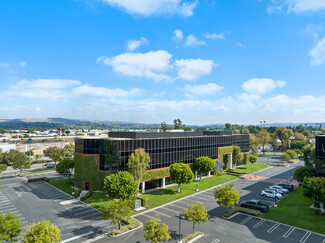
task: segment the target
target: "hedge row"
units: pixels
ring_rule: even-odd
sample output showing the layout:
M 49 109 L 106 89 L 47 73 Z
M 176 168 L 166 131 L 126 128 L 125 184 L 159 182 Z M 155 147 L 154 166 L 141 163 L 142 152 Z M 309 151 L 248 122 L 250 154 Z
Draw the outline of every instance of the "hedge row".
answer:
M 142 180 L 145 181 L 152 180 L 156 178 L 168 177 L 170 176 L 169 169 L 170 168 L 166 168 L 166 169 L 157 170 L 147 171 L 144 173 Z
M 143 224 L 138 220 L 134 218 L 130 217 L 127 219 L 122 220 L 122 224 L 123 223 L 127 225 L 121 227 L 121 229 L 115 229 L 111 231 L 111 235 L 114 236 L 119 235 L 128 231 L 136 228 L 141 226 Z
M 203 233 L 198 231 L 198 232 L 193 233 L 184 237 L 182 240 L 183 243 L 186 243 L 198 236 L 201 235 L 203 235 Z
M 89 191 L 89 192 L 85 194 L 85 195 L 80 198 L 81 201 L 84 201 L 91 197 L 93 193 L 93 191 Z
M 240 212 L 248 214 L 255 216 L 259 216 L 261 213 L 260 211 L 252 209 L 240 207 L 234 207 L 236 208 L 229 210 L 225 215 L 224 213 L 224 217 L 229 217 L 234 214 L 238 212 Z
M 49 181 L 49 178 L 45 177 L 40 177 L 36 178 L 32 178 L 28 179 L 28 182 L 43 181 L 47 181 L 45 182 Z

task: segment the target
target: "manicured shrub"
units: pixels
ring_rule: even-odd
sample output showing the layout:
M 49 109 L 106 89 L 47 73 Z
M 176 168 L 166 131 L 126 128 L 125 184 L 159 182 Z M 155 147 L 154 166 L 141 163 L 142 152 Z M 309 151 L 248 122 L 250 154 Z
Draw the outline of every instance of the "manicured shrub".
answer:
M 294 177 L 297 181 L 302 182 L 306 176 L 308 178 L 316 176 L 316 173 L 314 168 L 312 167 L 300 167 L 302 168 L 298 168 L 294 173 Z
M 184 237 L 182 240 L 183 243 L 186 243 L 198 236 L 201 235 L 203 235 L 203 233 L 198 231 L 196 232 L 191 234 Z
M 141 226 L 142 222 L 134 218 L 130 217 L 127 219 L 123 219 L 122 222 L 123 224 L 127 224 L 126 225 L 121 227 L 121 229 L 116 229 L 112 230 L 110 234 L 113 236 L 121 234 L 128 231 L 136 228 Z
M 252 209 L 240 207 L 234 207 L 236 208 L 229 210 L 225 215 L 224 213 L 224 217 L 229 217 L 234 214 L 238 212 L 240 212 L 248 214 L 255 216 L 259 216 L 261 213 L 260 211 Z
M 74 194 L 73 196 L 76 198 L 78 198 L 80 195 L 82 190 L 80 189 L 78 189 Z
M 34 178 L 28 179 L 28 182 L 42 181 L 42 180 L 47 182 L 48 180 L 49 182 L 49 178 L 45 177 L 37 177 L 39 178 Z

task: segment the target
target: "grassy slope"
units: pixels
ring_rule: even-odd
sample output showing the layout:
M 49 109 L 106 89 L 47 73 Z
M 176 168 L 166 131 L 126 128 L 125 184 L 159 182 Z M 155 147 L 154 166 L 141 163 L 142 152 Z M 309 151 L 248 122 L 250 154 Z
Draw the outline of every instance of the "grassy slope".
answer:
M 278 202 L 278 208 L 271 208 L 269 212 L 263 215 L 262 217 L 268 219 L 309 230 L 323 234 L 325 234 L 325 216 L 317 216 L 315 213 L 315 209 L 310 208 L 313 202 L 309 199 L 303 195 L 302 187 L 298 187 L 295 191 L 293 191 L 287 196 L 285 198 Z
M 255 172 L 256 172 L 263 169 L 268 168 L 268 165 L 259 163 L 256 163 L 252 166 L 254 166 L 252 170 L 251 168 L 251 164 L 245 165 L 246 166 L 237 167 L 237 169 L 235 171 L 237 172 L 249 174 Z
M 68 179 L 61 179 L 63 180 L 59 180 L 49 181 L 48 183 L 65 192 L 71 195 L 72 195 L 73 190 L 72 187 L 73 184 L 66 184 L 68 183 Z M 70 181 L 73 182 L 73 180 Z
M 88 199 L 84 201 L 84 202 L 97 209 L 101 211 L 102 211 L 113 201 L 107 197 L 107 192 L 94 192 L 92 196 Z

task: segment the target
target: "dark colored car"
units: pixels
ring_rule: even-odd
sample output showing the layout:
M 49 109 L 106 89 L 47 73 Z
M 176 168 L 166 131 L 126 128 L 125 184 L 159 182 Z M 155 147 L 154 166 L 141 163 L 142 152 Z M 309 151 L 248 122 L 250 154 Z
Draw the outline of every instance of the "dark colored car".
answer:
M 280 186 L 284 188 L 290 190 L 288 191 L 292 191 L 294 188 L 293 184 L 289 183 L 278 183 L 274 185 Z
M 258 210 L 262 212 L 268 212 L 269 210 L 269 205 L 262 203 L 258 200 L 252 199 L 243 201 L 240 203 L 241 207 L 244 207 L 252 209 Z

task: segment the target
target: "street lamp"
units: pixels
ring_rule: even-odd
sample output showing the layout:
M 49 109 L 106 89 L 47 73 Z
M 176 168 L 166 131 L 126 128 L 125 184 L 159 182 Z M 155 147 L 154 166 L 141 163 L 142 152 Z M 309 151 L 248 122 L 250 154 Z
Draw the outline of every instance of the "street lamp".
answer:
M 196 192 L 198 192 L 199 191 L 198 186 L 198 180 L 196 180 Z
M 275 196 L 275 202 L 274 207 L 278 207 L 277 202 L 277 196 Z
M 174 216 L 177 217 L 179 220 L 179 238 L 178 243 L 182 243 L 181 232 L 181 220 L 186 218 L 182 215 L 178 214 Z

